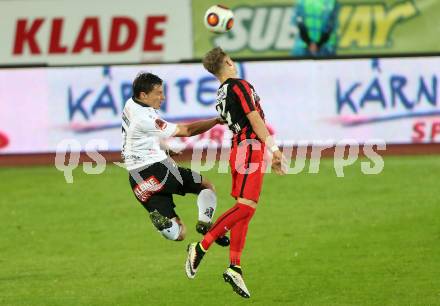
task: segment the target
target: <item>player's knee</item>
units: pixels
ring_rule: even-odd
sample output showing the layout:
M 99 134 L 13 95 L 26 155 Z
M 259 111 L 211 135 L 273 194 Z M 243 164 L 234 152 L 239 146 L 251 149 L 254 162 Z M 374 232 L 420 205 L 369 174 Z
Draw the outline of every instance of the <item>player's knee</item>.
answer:
M 180 231 L 179 235 L 176 240 L 177 241 L 183 241 L 185 239 L 186 235 L 186 226 L 182 223 L 180 219 L 176 219 L 177 224 L 178 223 L 180 227 Z
M 177 239 L 174 240 L 176 241 L 183 241 L 185 239 L 186 235 L 182 234 L 180 234 L 177 238 Z

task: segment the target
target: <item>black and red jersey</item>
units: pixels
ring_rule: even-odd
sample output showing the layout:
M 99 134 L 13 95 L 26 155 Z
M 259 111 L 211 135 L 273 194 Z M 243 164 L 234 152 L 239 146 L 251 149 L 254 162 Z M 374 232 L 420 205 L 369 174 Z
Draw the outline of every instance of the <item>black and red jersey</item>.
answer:
M 264 113 L 260 105 L 260 99 L 251 84 L 242 79 L 229 78 L 220 86 L 217 92 L 217 101 L 216 108 L 221 118 L 227 122 L 229 128 L 234 134 L 232 141 L 233 145 L 235 145 L 245 139 L 257 139 L 257 138 L 246 115 L 253 111 L 258 111 L 264 121 Z

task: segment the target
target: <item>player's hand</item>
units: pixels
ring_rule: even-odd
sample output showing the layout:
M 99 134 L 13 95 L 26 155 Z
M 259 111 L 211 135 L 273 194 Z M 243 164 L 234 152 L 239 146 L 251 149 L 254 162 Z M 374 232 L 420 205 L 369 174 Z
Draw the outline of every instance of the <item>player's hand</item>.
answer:
M 278 175 L 282 175 L 286 174 L 284 170 L 283 169 L 284 158 L 282 153 L 278 150 L 274 152 L 273 151 L 272 166 L 272 170 Z
M 218 117 L 216 118 L 217 124 L 221 124 L 222 125 L 228 123 L 220 117 Z

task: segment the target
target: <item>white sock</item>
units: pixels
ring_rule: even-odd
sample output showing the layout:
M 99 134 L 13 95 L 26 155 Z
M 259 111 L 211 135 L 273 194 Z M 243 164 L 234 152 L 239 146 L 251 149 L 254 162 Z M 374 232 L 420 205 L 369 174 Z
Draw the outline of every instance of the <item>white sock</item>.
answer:
M 203 189 L 199 194 L 197 200 L 198 210 L 199 208 L 198 220 L 204 222 L 211 222 L 216 208 L 217 202 L 217 198 L 215 192 L 214 192 L 210 189 Z
M 171 227 L 159 231 L 164 237 L 170 240 L 174 240 L 175 242 L 179 236 L 182 229 L 181 228 L 179 224 L 173 219 L 171 219 L 172 225 Z

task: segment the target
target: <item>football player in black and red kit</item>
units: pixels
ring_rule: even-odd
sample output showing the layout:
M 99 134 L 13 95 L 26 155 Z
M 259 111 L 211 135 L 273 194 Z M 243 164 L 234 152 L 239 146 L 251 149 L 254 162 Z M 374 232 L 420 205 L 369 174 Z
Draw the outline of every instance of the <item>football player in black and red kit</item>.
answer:
M 283 174 L 281 163 L 283 157 L 281 152 L 270 135 L 264 120 L 264 113 L 260 105 L 260 100 L 253 87 L 249 82 L 237 78 L 237 70 L 234 62 L 222 49 L 217 47 L 207 53 L 203 60 L 204 67 L 218 79 L 221 84 L 217 92 L 217 101 L 216 108 L 223 120 L 227 123 L 229 128 L 233 133 L 231 153 L 229 161 L 232 175 L 232 188 L 231 195 L 237 200 L 235 205 L 218 218 L 201 242 L 193 243 L 188 246 L 188 255 L 185 268 L 188 278 L 194 278 L 201 260 L 213 242 L 230 230 L 230 265 L 223 274 L 225 281 L 231 284 L 235 292 L 248 299 L 250 294 L 244 282 L 240 262 L 240 258 L 245 242 L 248 225 L 257 207 L 261 190 L 265 168 L 264 153 L 267 148 L 272 154 L 272 168 L 276 174 Z

